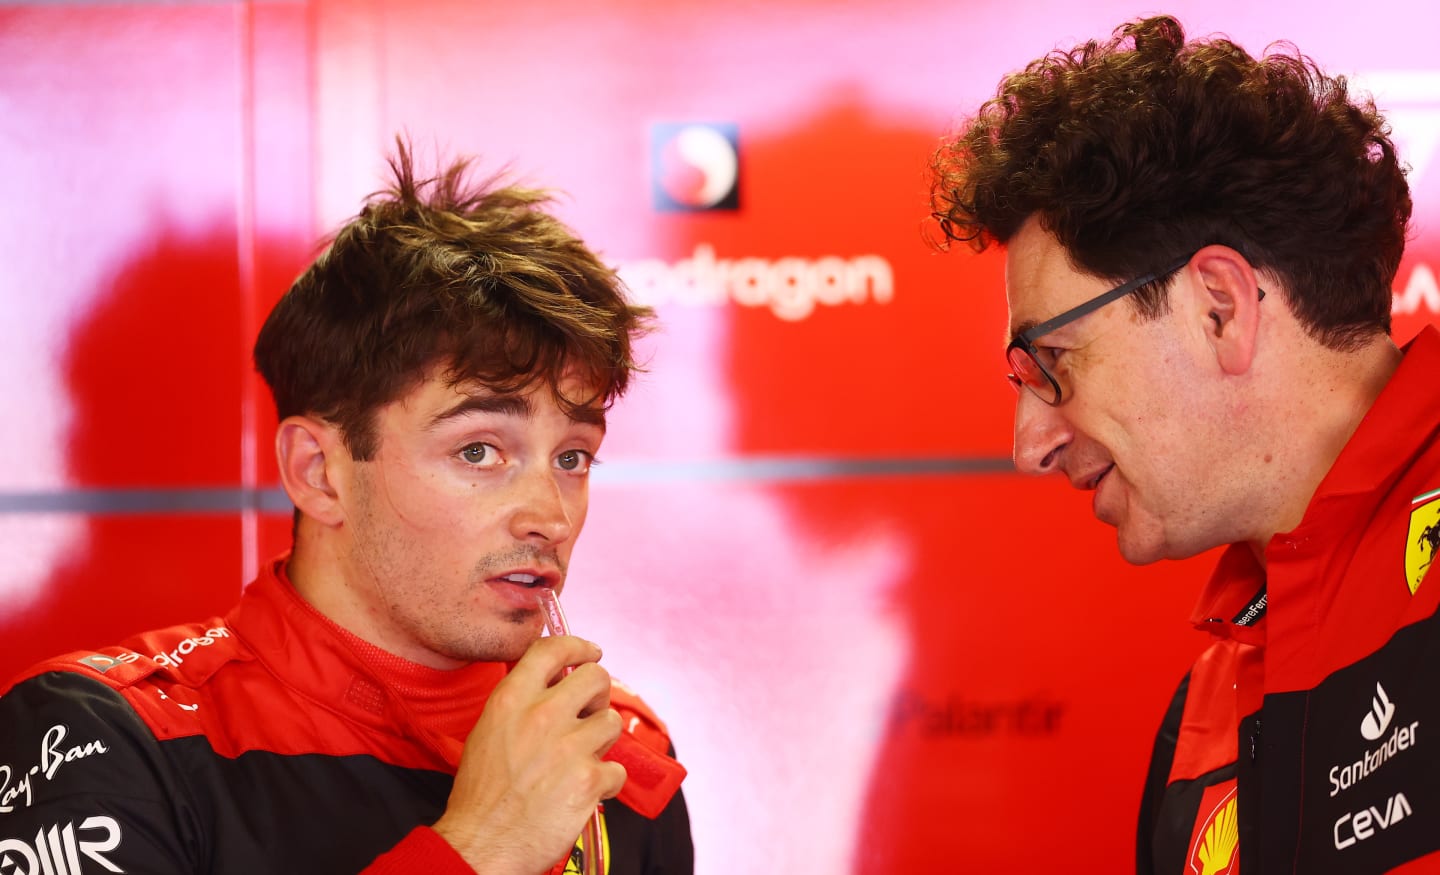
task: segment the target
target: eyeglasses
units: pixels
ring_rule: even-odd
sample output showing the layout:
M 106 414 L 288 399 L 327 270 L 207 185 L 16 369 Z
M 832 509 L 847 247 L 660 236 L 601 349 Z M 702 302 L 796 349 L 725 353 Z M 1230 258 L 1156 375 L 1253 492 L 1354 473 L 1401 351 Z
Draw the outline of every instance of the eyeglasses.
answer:
M 1192 256 L 1188 255 L 1158 272 L 1145 275 L 1125 283 L 1062 313 L 1017 335 L 1007 347 L 1006 356 L 1012 371 L 1006 376 L 1017 390 L 1023 385 L 1048 404 L 1054 406 L 1060 403 L 1062 396 L 1060 385 L 1049 369 L 1042 363 L 1034 341 L 1112 302 L 1120 299 L 1147 285 L 1169 276 L 1185 266 Z M 1262 288 L 1258 293 L 1262 301 L 1265 293 Z
M 1187 255 L 1161 271 L 1145 275 L 1127 282 L 1064 312 L 1017 335 L 1007 347 L 1006 356 L 1012 371 L 1007 376 L 1017 390 L 1023 385 L 1051 406 L 1058 405 L 1063 395 L 1057 380 L 1041 361 L 1034 341 L 1053 331 L 1133 292 L 1147 285 L 1172 274 L 1186 265 L 1191 257 Z
M 1056 378 L 1041 361 L 1034 341 L 1053 331 L 1135 291 L 1149 284 L 1165 278 L 1184 267 L 1194 255 L 1187 255 L 1160 271 L 1142 276 L 1123 284 L 1062 313 L 1017 335 L 1007 347 L 1006 356 L 1012 371 L 1006 376 L 1018 392 L 1022 384 L 1050 406 L 1057 406 L 1062 400 L 1062 391 Z M 1266 292 L 1257 286 L 1258 299 L 1263 301 Z

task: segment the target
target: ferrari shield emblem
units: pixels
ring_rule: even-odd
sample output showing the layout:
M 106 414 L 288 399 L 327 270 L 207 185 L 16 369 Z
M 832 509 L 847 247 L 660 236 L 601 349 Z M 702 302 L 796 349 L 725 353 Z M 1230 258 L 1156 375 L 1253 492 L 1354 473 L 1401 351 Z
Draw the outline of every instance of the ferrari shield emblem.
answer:
M 1405 558 L 1405 567 L 1407 582 L 1412 596 L 1417 590 L 1440 551 L 1440 490 L 1435 490 L 1413 498 Z
M 597 875 L 607 875 L 611 872 L 610 841 L 608 821 L 601 811 L 597 815 L 600 832 L 600 843 L 604 853 L 596 862 L 603 866 L 603 873 L 599 873 L 595 865 L 587 866 L 586 856 L 591 852 L 585 845 L 591 833 L 588 829 L 578 839 L 569 856 L 564 862 L 563 875 L 588 875 L 592 872 L 597 872 Z

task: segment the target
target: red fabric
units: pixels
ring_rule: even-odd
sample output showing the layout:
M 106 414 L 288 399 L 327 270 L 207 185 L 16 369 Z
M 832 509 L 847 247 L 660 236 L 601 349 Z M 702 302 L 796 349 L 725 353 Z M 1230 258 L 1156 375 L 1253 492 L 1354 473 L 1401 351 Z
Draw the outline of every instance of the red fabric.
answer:
M 337 626 L 300 598 L 285 578 L 283 556 L 268 565 L 227 617 L 143 633 L 118 646 L 57 656 L 22 673 L 15 681 L 49 670 L 82 671 L 123 692 L 163 739 L 207 733 L 220 754 L 233 757 L 253 748 L 288 754 L 319 753 L 334 755 L 368 753 L 397 765 L 453 772 L 470 729 L 474 726 L 491 691 L 509 669 L 503 663 L 479 663 L 452 671 L 430 669 L 390 655 Z M 686 775 L 682 765 L 666 755 L 670 744 L 666 727 L 637 695 L 616 683 L 611 703 L 622 716 L 625 731 L 610 759 L 635 766 L 636 787 L 619 797 L 639 811 L 662 809 Z M 248 676 L 261 673 L 281 679 L 295 700 L 324 702 L 335 723 L 311 732 L 317 716 L 310 708 L 276 706 L 262 711 L 250 707 L 246 696 L 231 693 L 246 686 Z M 375 748 L 374 735 L 358 736 L 344 729 L 347 720 L 385 731 L 397 744 Z M 174 702 L 191 704 L 206 698 L 208 706 L 191 712 L 175 708 Z M 205 684 L 224 665 L 223 689 Z M 296 738 L 313 740 L 298 748 Z
M 621 764 L 627 770 L 627 780 L 617 799 L 647 818 L 656 818 L 678 790 L 687 773 L 683 766 L 667 754 L 670 743 L 667 729 L 650 708 L 631 691 L 617 683 L 612 689 L 611 706 L 621 714 L 624 730 L 620 738 L 603 759 Z
M 1232 641 L 1222 641 L 1208 649 L 1193 666 L 1190 685 L 1179 731 L 1176 754 L 1167 781 L 1193 780 L 1235 761 L 1237 756 L 1239 712 L 1234 681 L 1242 661 L 1248 656 L 1253 658 L 1255 648 Z
M 362 875 L 413 875 L 420 872 L 429 875 L 474 875 L 475 871 L 445 840 L 428 827 L 417 827 L 392 849 L 379 857 L 363 870 Z
M 395 657 L 342 629 L 300 598 L 286 578 L 283 556 L 268 564 L 228 616 L 141 634 L 116 647 L 64 655 L 33 667 L 15 681 L 51 670 L 82 671 L 120 691 L 162 740 L 204 734 L 219 755 L 235 758 L 251 749 L 283 754 L 370 755 L 390 764 L 454 774 L 465 742 L 491 692 L 509 669 L 504 663 L 479 663 L 452 671 L 435 670 Z M 624 732 L 605 758 L 625 765 L 629 777 L 617 799 L 647 818 L 657 817 L 680 787 L 687 771 L 667 753 L 671 742 L 663 723 L 634 693 L 617 684 L 612 691 L 612 706 L 621 714 Z M 267 690 L 268 708 L 256 708 L 245 688 Z M 431 831 L 411 833 L 421 851 L 440 838 Z M 400 859 L 410 860 L 409 838 Z
M 1248 544 L 1232 545 L 1223 555 L 1191 618 L 1196 626 L 1214 636 L 1214 643 L 1193 666 L 1169 781 L 1189 780 L 1236 762 L 1239 720 L 1261 710 L 1265 695 L 1311 690 L 1332 673 L 1375 653 L 1401 628 L 1433 615 L 1440 601 L 1440 580 L 1427 580 L 1411 595 L 1404 566 L 1411 497 L 1435 490 L 1434 416 L 1416 414 L 1440 409 L 1440 333 L 1428 326 L 1407 349 L 1404 361 L 1344 448 L 1316 491 L 1298 528 L 1275 536 L 1266 547 L 1263 567 Z M 1253 602 L 1263 586 L 1268 603 L 1264 616 L 1250 625 L 1238 626 L 1233 620 Z M 1440 871 L 1440 865 L 1427 858 L 1405 871 Z
M 1219 638 L 1230 638 L 1264 647 L 1264 693 L 1310 689 L 1337 667 L 1357 661 L 1380 647 L 1398 627 L 1431 615 L 1440 603 L 1440 586 L 1423 586 L 1412 596 L 1405 583 L 1404 552 L 1394 546 L 1404 542 L 1410 507 L 1392 503 L 1382 507 L 1382 499 L 1398 494 L 1417 495 L 1434 488 L 1425 466 L 1414 462 L 1436 449 L 1429 446 L 1431 421 L 1415 411 L 1440 409 L 1440 332 L 1428 326 L 1407 349 L 1404 363 L 1366 415 L 1310 501 L 1301 524 L 1291 532 L 1278 534 L 1267 545 L 1263 570 L 1248 545 L 1233 545 L 1225 552 L 1192 617 L 1198 626 Z M 1272 611 L 1253 626 L 1238 627 L 1229 621 L 1264 584 Z M 1344 586 L 1352 569 L 1374 570 L 1364 586 Z M 1367 585 L 1376 577 L 1383 585 Z

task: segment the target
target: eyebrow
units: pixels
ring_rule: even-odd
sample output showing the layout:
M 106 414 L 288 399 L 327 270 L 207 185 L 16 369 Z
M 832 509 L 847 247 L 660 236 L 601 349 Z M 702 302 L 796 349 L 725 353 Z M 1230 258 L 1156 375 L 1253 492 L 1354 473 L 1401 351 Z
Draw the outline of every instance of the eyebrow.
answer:
M 497 414 L 527 419 L 534 417 L 534 408 L 528 397 L 519 395 L 470 395 L 432 417 L 427 425 L 430 430 L 451 420 L 474 413 Z M 606 427 L 605 410 L 591 405 L 583 405 L 566 410 L 568 418 L 578 423 L 598 426 L 602 430 Z
M 1010 335 L 1007 341 L 1007 345 L 1013 342 L 1021 335 L 1041 324 L 1038 320 L 1032 319 L 1028 319 L 1019 323 L 1011 329 Z
M 430 429 L 449 421 L 473 413 L 487 413 L 529 418 L 535 413 L 527 397 L 512 395 L 468 395 L 460 401 L 432 417 L 428 425 Z

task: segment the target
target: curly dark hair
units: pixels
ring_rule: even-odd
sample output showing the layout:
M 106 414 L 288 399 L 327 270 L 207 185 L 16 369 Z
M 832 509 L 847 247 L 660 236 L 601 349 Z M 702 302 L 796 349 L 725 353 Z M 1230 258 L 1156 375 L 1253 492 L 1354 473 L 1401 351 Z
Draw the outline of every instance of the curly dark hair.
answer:
M 997 94 L 933 156 L 932 208 L 946 244 L 958 240 L 983 250 L 990 242 L 1005 244 L 1032 214 L 1059 241 L 1078 270 L 1117 282 L 1148 273 L 1212 243 L 1230 246 L 1283 282 L 1291 308 L 1311 335 L 1330 348 L 1349 349 L 1390 328 L 1392 285 L 1402 254 L 1413 204 L 1386 124 L 1369 97 L 1352 97 L 1342 76 L 1328 76 L 1290 44 L 1279 44 L 1259 60 L 1221 36 L 1187 43 L 1180 23 L 1162 15 L 1121 26 L 1106 43 L 1094 41 L 1041 58 L 1001 81 Z M 1150 318 L 1168 310 L 1166 281 L 1132 295 L 1136 311 Z
M 392 188 L 370 196 L 364 209 L 337 233 L 328 247 L 279 300 L 261 329 L 253 351 L 257 368 L 272 390 L 279 417 L 310 413 L 338 425 L 354 459 L 370 459 L 378 447 L 373 420 L 376 409 L 402 396 L 439 365 L 454 384 L 475 379 L 501 394 L 519 393 L 543 379 L 566 411 L 597 405 L 608 408 L 624 391 L 637 367 L 631 343 L 648 328 L 653 312 L 626 301 L 623 283 L 568 228 L 541 208 L 551 199 L 545 191 L 499 186 L 497 177 L 470 186 L 467 160 L 456 161 L 435 178 L 416 181 L 410 149 L 398 139 L 398 154 L 389 161 L 395 177 Z M 598 393 L 592 398 L 565 398 L 558 383 L 572 371 Z

